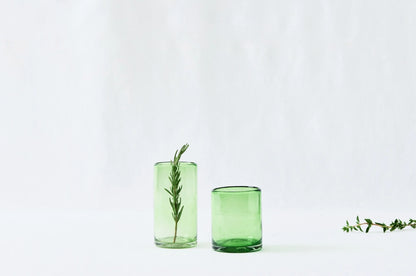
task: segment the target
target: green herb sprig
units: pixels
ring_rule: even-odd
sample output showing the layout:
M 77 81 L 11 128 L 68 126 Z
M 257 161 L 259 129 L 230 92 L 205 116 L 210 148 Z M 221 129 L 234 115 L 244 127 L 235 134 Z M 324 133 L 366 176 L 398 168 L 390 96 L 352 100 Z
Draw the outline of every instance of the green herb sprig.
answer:
M 356 220 L 356 224 L 354 225 L 350 225 L 347 219 L 346 224 L 347 225 L 342 228 L 343 231 L 348 232 L 359 231 L 364 232 L 364 231 L 361 226 L 367 225 L 366 226 L 365 232 L 368 233 L 371 227 L 374 226 L 381 227 L 383 230 L 383 232 L 389 231 L 391 232 L 397 229 L 401 230 L 407 227 L 411 227 L 416 230 L 416 220 L 414 219 L 409 219 L 408 223 L 399 219 L 396 219 L 393 221 L 388 225 L 384 223 L 376 222 L 374 222 L 370 219 L 364 219 L 365 222 L 361 222 L 359 218 L 357 215 Z
M 181 179 L 180 174 L 180 164 L 179 162 L 182 155 L 187 149 L 190 145 L 186 144 L 182 146 L 179 152 L 176 150 L 173 161 L 171 161 L 171 170 L 169 178 L 171 185 L 170 190 L 165 188 L 166 192 L 170 195 L 169 201 L 172 208 L 172 216 L 175 223 L 173 242 L 174 243 L 176 242 L 177 234 L 177 229 L 178 223 L 181 217 L 184 207 L 181 200 L 180 193 L 182 190 L 182 186 L 179 185 Z

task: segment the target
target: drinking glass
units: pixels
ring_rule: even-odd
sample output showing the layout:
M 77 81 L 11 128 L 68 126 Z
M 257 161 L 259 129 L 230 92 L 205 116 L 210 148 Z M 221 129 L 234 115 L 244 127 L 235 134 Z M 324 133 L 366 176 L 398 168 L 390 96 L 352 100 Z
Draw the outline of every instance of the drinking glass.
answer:
M 183 187 L 180 192 L 180 204 L 183 208 L 179 221 L 175 222 L 171 203 L 172 201 L 172 195 L 167 192 L 170 190 L 171 184 L 169 177 L 172 167 L 171 162 L 159 162 L 154 165 L 154 241 L 157 246 L 167 248 L 184 248 L 195 247 L 197 243 L 197 165 L 192 162 L 181 162 L 179 164 L 180 175 L 181 179 L 179 185 Z
M 226 187 L 221 187 L 217 188 L 212 191 L 212 246 L 214 250 L 222 252 L 230 252 L 234 253 L 259 251 L 262 247 L 262 232 L 261 209 L 261 191 L 258 187 L 246 186 L 230 186 Z

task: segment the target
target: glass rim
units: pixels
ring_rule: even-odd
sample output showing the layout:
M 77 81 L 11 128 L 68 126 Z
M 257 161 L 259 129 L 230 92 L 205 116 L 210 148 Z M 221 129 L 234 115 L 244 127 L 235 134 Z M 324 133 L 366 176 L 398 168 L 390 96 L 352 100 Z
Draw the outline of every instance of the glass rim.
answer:
M 239 185 L 237 186 L 225 186 L 214 188 L 212 191 L 212 193 L 216 193 L 220 192 L 229 193 L 248 192 L 261 192 L 261 189 L 255 186 L 245 186 Z
M 160 165 L 170 165 L 171 163 L 171 161 L 159 161 L 161 162 L 157 162 L 153 165 L 155 166 Z M 192 165 L 196 166 L 198 165 L 194 162 L 190 161 L 179 161 L 179 164 Z

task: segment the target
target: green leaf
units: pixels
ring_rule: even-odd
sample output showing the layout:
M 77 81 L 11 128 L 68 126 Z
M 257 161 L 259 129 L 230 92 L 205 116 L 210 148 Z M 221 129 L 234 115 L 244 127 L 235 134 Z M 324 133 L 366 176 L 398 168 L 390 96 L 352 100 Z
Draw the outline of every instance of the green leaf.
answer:
M 168 189 L 164 188 L 167 193 L 172 196 L 172 194 Z
M 372 221 L 371 219 L 365 219 L 366 222 L 368 222 L 366 223 L 370 225 L 374 223 Z
M 181 217 L 183 210 L 184 206 L 183 205 L 179 212 L 178 217 L 178 222 Z
M 372 224 L 368 224 L 367 228 L 366 228 L 365 232 L 368 233 L 370 229 Z

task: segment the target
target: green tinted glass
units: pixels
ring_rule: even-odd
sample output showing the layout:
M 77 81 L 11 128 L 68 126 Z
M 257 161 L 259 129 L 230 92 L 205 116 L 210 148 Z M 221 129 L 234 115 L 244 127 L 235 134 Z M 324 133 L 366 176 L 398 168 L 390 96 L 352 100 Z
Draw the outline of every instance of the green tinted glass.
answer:
M 212 237 L 213 249 L 217 251 L 228 252 L 248 252 L 257 251 L 262 248 L 262 233 L 261 210 L 261 191 L 258 187 L 238 186 L 216 188 L 212 192 Z
M 197 165 L 192 162 L 180 162 L 181 181 L 179 185 L 183 187 L 180 193 L 180 199 L 183 210 L 179 220 L 176 224 L 172 214 L 172 207 L 170 202 L 171 196 L 165 189 L 169 190 L 171 186 L 169 175 L 171 171 L 171 166 L 170 162 L 160 162 L 155 164 L 154 169 L 154 234 L 155 244 L 160 247 L 171 248 L 186 248 L 196 246 L 197 236 Z

